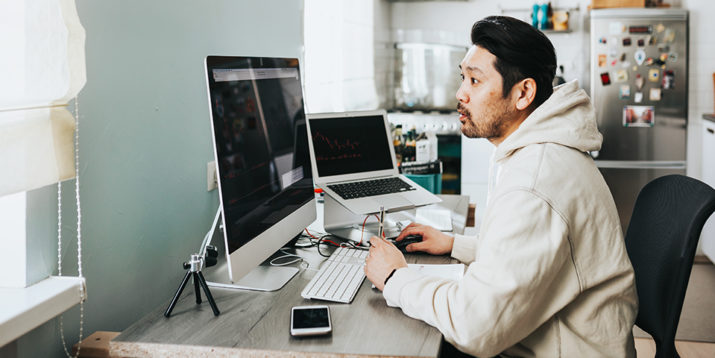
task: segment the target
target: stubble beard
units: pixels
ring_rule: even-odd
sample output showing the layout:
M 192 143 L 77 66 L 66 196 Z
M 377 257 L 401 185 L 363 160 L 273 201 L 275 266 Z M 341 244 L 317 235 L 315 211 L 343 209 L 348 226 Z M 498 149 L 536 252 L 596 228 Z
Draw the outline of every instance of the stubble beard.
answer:
M 508 126 L 514 119 L 514 111 L 510 109 L 507 103 L 500 102 L 491 105 L 479 120 L 474 121 L 471 112 L 459 103 L 458 110 L 466 116 L 466 121 L 461 127 L 461 131 L 466 137 L 473 138 L 484 138 L 488 140 L 501 137 L 506 133 Z

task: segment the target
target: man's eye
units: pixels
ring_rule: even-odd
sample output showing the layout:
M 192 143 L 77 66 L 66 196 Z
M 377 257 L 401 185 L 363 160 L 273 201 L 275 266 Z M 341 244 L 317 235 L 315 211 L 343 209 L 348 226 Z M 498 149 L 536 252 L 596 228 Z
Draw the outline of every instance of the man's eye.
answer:
M 462 81 L 466 78 L 465 77 L 463 74 L 460 74 L 460 77 Z
M 474 78 L 471 78 L 471 83 L 473 84 L 477 84 L 478 82 L 478 80 Z

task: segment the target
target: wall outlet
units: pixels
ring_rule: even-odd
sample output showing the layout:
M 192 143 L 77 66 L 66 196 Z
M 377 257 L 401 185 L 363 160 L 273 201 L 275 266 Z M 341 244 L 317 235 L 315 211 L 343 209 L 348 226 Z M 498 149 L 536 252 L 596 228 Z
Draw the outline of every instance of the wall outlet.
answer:
M 215 161 L 211 161 L 207 163 L 207 191 L 211 191 L 217 188 L 217 176 L 216 163 Z

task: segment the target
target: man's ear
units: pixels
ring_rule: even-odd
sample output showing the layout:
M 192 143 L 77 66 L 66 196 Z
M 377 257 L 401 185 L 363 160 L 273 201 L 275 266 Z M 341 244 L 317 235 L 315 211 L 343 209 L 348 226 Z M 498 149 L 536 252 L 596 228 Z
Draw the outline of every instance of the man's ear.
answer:
M 517 83 L 514 87 L 514 96 L 516 99 L 516 108 L 519 110 L 526 110 L 533 103 L 536 93 L 537 87 L 534 79 L 530 78 L 527 78 Z

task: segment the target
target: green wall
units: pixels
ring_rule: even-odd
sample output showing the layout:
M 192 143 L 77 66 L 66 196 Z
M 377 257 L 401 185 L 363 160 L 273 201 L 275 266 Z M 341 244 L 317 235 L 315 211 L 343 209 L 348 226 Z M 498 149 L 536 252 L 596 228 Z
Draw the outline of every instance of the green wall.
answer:
M 86 48 L 87 82 L 79 96 L 80 120 L 80 171 L 83 254 L 83 272 L 87 280 L 88 298 L 85 307 L 84 337 L 97 330 L 120 331 L 152 309 L 168 304 L 184 273 L 181 265 L 198 247 L 213 218 L 218 205 L 217 191 L 206 192 L 206 163 L 213 158 L 203 59 L 208 54 L 300 57 L 302 49 L 302 0 L 227 0 L 193 1 L 184 0 L 120 1 L 77 0 L 78 13 L 87 35 Z M 32 261 L 32 275 L 36 277 L 56 273 L 56 185 L 29 192 L 29 238 L 38 255 Z M 59 336 L 59 319 L 54 319 L 16 341 L 18 357 L 59 357 L 64 355 Z M 74 201 L 74 180 L 63 183 L 63 273 L 73 275 L 77 272 L 75 239 L 76 211 Z M 64 314 L 64 327 L 67 341 L 75 344 L 79 328 L 79 310 L 77 306 Z

